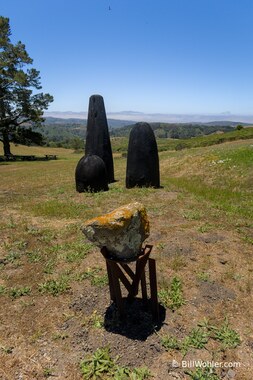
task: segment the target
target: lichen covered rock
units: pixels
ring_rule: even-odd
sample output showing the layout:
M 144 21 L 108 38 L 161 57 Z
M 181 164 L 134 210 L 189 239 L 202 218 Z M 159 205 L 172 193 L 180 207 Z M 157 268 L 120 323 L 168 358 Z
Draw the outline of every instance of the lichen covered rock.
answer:
M 149 223 L 145 207 L 141 203 L 135 202 L 116 209 L 110 213 L 94 218 L 85 222 L 82 231 L 89 240 L 101 248 L 106 247 L 111 256 L 120 259 L 128 259 L 135 258 L 139 254 L 143 242 L 149 235 Z

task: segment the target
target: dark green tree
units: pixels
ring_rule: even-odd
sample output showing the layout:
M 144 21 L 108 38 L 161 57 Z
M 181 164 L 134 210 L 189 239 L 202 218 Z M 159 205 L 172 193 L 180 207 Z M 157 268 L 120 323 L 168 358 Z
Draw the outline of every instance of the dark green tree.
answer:
M 41 127 L 43 122 L 43 111 L 48 108 L 49 103 L 53 101 L 53 97 L 49 94 L 44 94 L 36 90 L 41 90 L 40 73 L 35 69 L 30 67 L 33 62 L 26 50 L 25 45 L 20 42 L 13 44 L 10 40 L 11 32 L 8 18 L 0 16 L 0 140 L 3 144 L 4 152 L 5 155 L 11 155 L 10 142 L 26 144 L 34 143 L 39 144 L 42 142 L 43 138 L 39 132 L 34 131 L 34 128 Z

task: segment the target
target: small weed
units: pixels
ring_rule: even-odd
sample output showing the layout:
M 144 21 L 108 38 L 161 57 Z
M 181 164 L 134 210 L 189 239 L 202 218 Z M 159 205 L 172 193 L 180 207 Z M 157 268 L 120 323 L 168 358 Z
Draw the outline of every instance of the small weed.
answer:
M 172 259 L 170 265 L 171 269 L 175 271 L 179 271 L 180 270 L 184 267 L 186 266 L 186 262 L 185 258 L 181 255 L 180 254 L 176 254 Z
M 66 253 L 65 258 L 66 261 L 71 263 L 75 262 L 80 261 L 86 256 L 86 252 L 82 251 L 83 252 L 73 251 L 75 250 L 71 251 L 70 251 Z
M 234 330 L 229 327 L 227 318 L 226 318 L 223 324 L 220 328 L 214 327 L 212 327 L 212 331 L 214 332 L 213 339 L 217 340 L 221 342 L 223 347 L 226 348 L 236 348 L 240 343 L 240 337 L 238 333 Z
M 214 227 L 210 224 L 207 223 L 203 225 L 198 227 L 197 230 L 202 233 L 204 233 L 209 231 Z
M 70 279 L 66 276 L 62 276 L 57 280 L 53 279 L 45 281 L 44 283 L 39 284 L 38 289 L 39 287 L 39 292 L 43 293 L 41 294 L 48 293 L 54 295 L 52 296 L 57 296 L 60 294 L 64 293 L 70 289 L 69 280 Z
M 8 347 L 4 346 L 0 346 L 0 348 L 3 352 L 7 354 L 11 354 L 13 351 L 13 347 L 7 346 Z
M 46 367 L 46 368 L 43 369 L 43 374 L 45 378 L 47 378 L 53 375 L 53 372 L 51 368 Z
M 202 322 L 198 323 L 198 326 L 190 331 L 189 335 L 185 336 L 182 340 L 178 340 L 178 339 L 170 335 L 166 335 L 161 337 L 161 343 L 165 348 L 167 350 L 180 350 L 184 356 L 190 349 L 190 348 L 201 349 L 205 348 L 210 339 L 217 340 L 221 342 L 223 348 L 236 348 L 240 343 L 240 338 L 237 332 L 231 329 L 228 325 L 228 321 L 226 319 L 222 326 L 218 327 L 211 325 L 207 319 L 204 319 Z
M 242 240 L 252 245 L 253 245 L 253 238 L 247 235 L 246 235 L 242 237 Z
M 6 292 L 6 287 L 2 285 L 0 285 L 0 295 L 4 295 Z
M 187 352 L 188 352 L 190 348 L 203 349 L 207 343 L 209 339 L 209 335 L 207 331 L 199 328 L 196 328 L 191 331 L 189 335 L 187 335 L 184 339 L 180 341 L 176 338 L 172 336 L 168 335 L 169 336 L 163 336 L 161 339 L 161 343 L 165 348 L 167 351 L 172 350 L 180 350 L 184 356 Z
M 28 246 L 28 242 L 24 240 L 19 240 L 21 241 L 16 241 L 13 246 L 17 249 L 19 250 L 23 250 Z
M 131 369 L 127 367 L 120 367 L 118 366 L 115 372 L 113 379 L 116 380 L 128 380 L 126 379 L 133 380 L 143 380 L 148 378 L 151 377 L 151 373 L 149 369 L 147 367 L 137 368 Z
M 172 350 L 180 350 L 181 346 L 181 345 L 177 338 L 169 335 L 167 336 L 162 337 L 161 342 L 162 345 L 167 351 Z
M 99 276 L 94 276 L 91 280 L 91 284 L 94 286 L 102 287 L 108 284 L 108 278 L 107 274 Z
M 241 279 L 241 275 L 237 273 L 236 274 L 236 270 L 237 270 L 235 265 L 232 265 L 232 267 L 231 265 L 225 273 L 224 272 L 223 279 L 233 280 L 236 281 Z
M 111 358 L 109 348 L 98 348 L 92 356 L 80 362 L 80 367 L 84 380 L 93 379 L 91 380 L 100 379 L 128 380 L 145 380 L 151 376 L 149 369 L 145 367 L 131 369 L 127 367 L 122 367 L 117 364 L 118 358 L 114 359 Z
M 219 379 L 218 375 L 214 372 L 212 368 L 207 368 L 201 369 L 203 368 L 197 368 L 196 371 L 185 371 L 186 374 L 189 375 L 192 380 L 219 380 Z
M 44 334 L 42 330 L 40 329 L 36 331 L 30 338 L 30 339 L 32 343 L 36 343 L 38 341 L 42 338 Z
M 31 225 L 27 226 L 26 225 L 26 230 L 27 234 L 34 236 L 39 236 L 43 233 L 42 232 L 38 227 Z
M 202 217 L 203 216 L 202 213 L 196 210 L 188 210 L 184 211 L 182 215 L 185 219 L 190 220 L 200 220 Z
M 19 252 L 12 251 L 5 257 L 5 261 L 9 263 L 13 263 L 12 264 L 17 261 L 21 258 L 21 253 Z
M 162 288 L 158 293 L 160 300 L 164 307 L 168 307 L 169 308 L 173 311 L 177 310 L 180 307 L 185 304 L 185 300 L 183 299 L 182 288 L 181 280 L 179 278 L 175 277 L 172 280 L 171 284 L 170 289 Z
M 91 283 L 91 285 L 95 286 L 102 287 L 108 284 L 108 278 L 107 274 L 103 275 L 99 275 L 98 273 L 103 269 L 99 268 L 88 268 L 87 271 L 77 275 L 76 278 L 77 281 L 81 281 L 87 279 L 89 279 Z
M 19 287 L 12 287 L 14 288 L 10 288 L 8 291 L 9 296 L 14 299 L 30 294 L 31 290 L 31 288 L 29 287 L 23 287 L 17 288 Z
M 102 379 L 105 375 L 113 376 L 113 375 L 115 371 L 116 361 L 112 359 L 110 355 L 109 348 L 100 348 L 102 349 L 97 349 L 94 354 L 90 357 L 81 361 L 80 365 L 81 371 L 82 374 L 84 379 Z
M 25 308 L 26 307 L 35 306 L 35 304 L 34 300 L 24 301 L 22 300 L 20 303 L 21 306 Z
M 42 242 L 43 243 L 52 243 L 52 240 L 56 238 L 56 232 L 55 232 L 51 230 L 44 230 L 42 231 L 40 236 L 38 236 L 38 241 Z
M 31 251 L 26 253 L 28 258 L 28 260 L 30 263 L 34 263 L 39 262 L 42 260 L 41 251 L 39 250 L 34 250 L 36 251 Z
M 204 317 L 203 320 L 198 323 L 198 326 L 202 328 L 204 328 L 211 331 L 211 330 L 215 328 L 215 326 L 210 324 L 210 323 L 209 319 Z
M 165 247 L 165 243 L 161 242 L 157 244 L 157 249 L 159 250 L 163 250 Z
M 183 340 L 181 348 L 183 353 L 185 354 L 187 353 L 189 348 L 192 347 L 192 348 L 201 349 L 205 347 L 205 346 L 208 342 L 209 338 L 209 334 L 206 330 L 199 328 L 195 328 L 193 329 L 192 329 L 189 335 Z
M 7 223 L 7 227 L 10 228 L 16 228 L 17 225 L 14 220 L 13 217 L 10 217 L 10 219 Z
M 90 326 L 94 328 L 98 328 L 99 329 L 103 327 L 104 325 L 103 317 L 102 316 L 98 314 L 97 310 L 94 310 L 92 314 L 84 319 L 83 325 L 86 326 Z
M 198 272 L 196 275 L 196 276 L 199 281 L 208 282 L 210 277 L 209 273 L 207 272 Z
M 64 333 L 54 333 L 52 336 L 52 340 L 64 340 L 69 337 L 68 334 Z
M 48 274 L 52 274 L 56 263 L 55 260 L 56 259 L 50 259 L 45 265 L 44 269 L 44 273 Z

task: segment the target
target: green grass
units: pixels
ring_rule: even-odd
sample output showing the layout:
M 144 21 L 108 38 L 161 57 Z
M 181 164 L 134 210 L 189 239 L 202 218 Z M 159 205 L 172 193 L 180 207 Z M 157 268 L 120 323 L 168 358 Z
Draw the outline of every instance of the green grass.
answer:
M 32 205 L 31 210 L 34 214 L 34 215 L 50 217 L 64 218 L 68 219 L 69 218 L 75 218 L 85 216 L 85 213 L 87 209 L 87 205 L 80 205 L 70 201 L 71 202 L 66 202 L 60 201 L 56 199 L 51 199 L 53 200 L 48 200 L 39 202 Z
M 250 146 L 242 147 L 233 151 L 221 153 L 220 156 L 220 160 L 224 160 L 225 166 L 231 167 L 232 166 L 251 168 L 252 168 L 253 164 L 253 147 L 251 144 Z
M 200 178 L 170 178 L 170 182 L 179 188 L 190 193 L 195 195 L 195 196 L 211 202 L 215 208 L 216 208 L 234 215 L 242 216 L 248 218 L 252 218 L 253 212 L 253 198 L 248 195 L 248 196 L 242 191 L 233 191 L 229 188 L 212 187 L 212 186 L 205 184 L 198 179 Z

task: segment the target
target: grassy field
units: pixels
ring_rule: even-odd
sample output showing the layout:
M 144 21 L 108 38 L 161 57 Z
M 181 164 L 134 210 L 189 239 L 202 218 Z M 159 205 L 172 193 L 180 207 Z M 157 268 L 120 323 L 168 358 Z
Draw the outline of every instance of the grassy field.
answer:
M 0 230 L 1 234 L 0 251 L 0 379 L 39 379 L 51 378 L 77 380 L 93 378 L 95 362 L 103 378 L 126 379 L 144 379 L 149 378 L 165 380 L 180 379 L 210 380 L 234 378 L 244 380 L 252 380 L 253 346 L 252 300 L 253 282 L 252 275 L 253 215 L 253 138 L 215 145 L 189 142 L 191 149 L 174 150 L 169 140 L 158 140 L 160 155 L 161 189 L 125 189 L 126 139 L 112 139 L 116 182 L 111 184 L 108 192 L 93 194 L 78 194 L 75 190 L 74 177 L 75 167 L 81 155 L 69 150 L 33 147 L 13 147 L 13 154 L 56 154 L 60 159 L 53 161 L 0 163 L 1 182 L 0 187 L 1 211 Z M 153 326 L 149 313 L 143 311 L 138 303 L 130 307 L 134 316 L 130 325 L 118 322 L 116 311 L 111 309 L 104 261 L 97 248 L 86 241 L 80 229 L 85 219 L 102 214 L 131 201 L 140 201 L 146 206 L 150 222 L 151 234 L 146 243 L 153 244 L 153 256 L 157 261 L 160 302 L 166 312 L 162 326 Z M 205 368 L 183 368 L 181 361 L 200 360 L 241 364 L 230 368 L 216 368 L 213 373 Z M 172 367 L 173 359 L 180 365 Z

